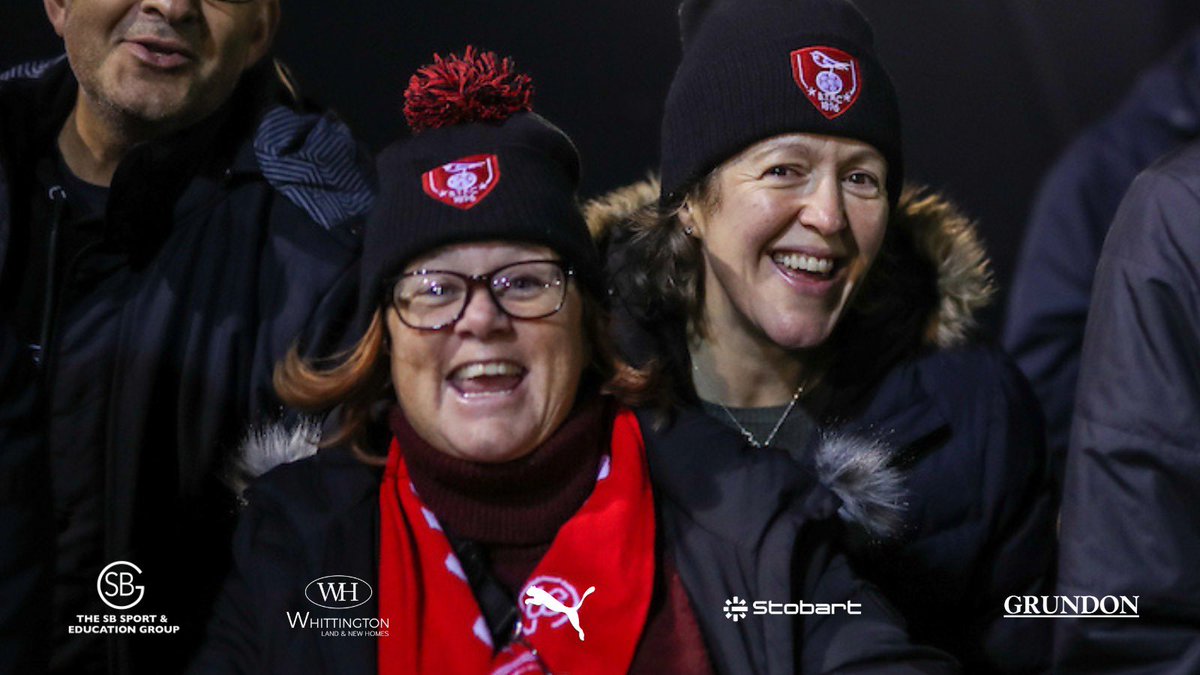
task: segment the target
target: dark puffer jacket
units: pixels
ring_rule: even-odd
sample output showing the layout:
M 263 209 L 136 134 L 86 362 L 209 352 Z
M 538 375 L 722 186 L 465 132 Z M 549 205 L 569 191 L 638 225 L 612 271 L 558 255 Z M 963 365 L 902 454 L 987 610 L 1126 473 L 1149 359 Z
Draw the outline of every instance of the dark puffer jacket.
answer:
M 970 223 L 942 200 L 908 189 L 893 213 L 881 257 L 829 342 L 839 347 L 823 385 L 828 404 L 810 412 L 823 427 L 809 448 L 788 449 L 802 463 L 812 462 L 818 445 L 852 437 L 887 447 L 893 465 L 905 469 L 907 503 L 902 534 L 887 541 L 856 545 L 851 559 L 866 578 L 876 583 L 907 617 L 913 638 L 943 648 L 962 660 L 969 672 L 1036 672 L 1047 667 L 1052 642 L 1048 624 L 1003 618 L 1006 596 L 1047 593 L 1052 583 L 1054 543 L 1054 506 L 1040 413 L 1027 383 L 999 350 L 968 342 L 973 313 L 991 294 L 986 259 Z M 696 402 L 682 313 L 659 302 L 651 291 L 632 288 L 633 273 L 649 256 L 633 233 L 631 218 L 658 197 L 658 187 L 651 181 L 626 188 L 589 205 L 589 223 L 606 253 L 624 351 L 636 363 L 652 358 L 665 365 L 680 400 Z
M 892 609 L 852 571 L 836 544 L 840 527 L 834 514 L 851 500 L 875 501 L 870 484 L 887 478 L 855 464 L 850 455 L 827 456 L 821 476 L 796 466 L 780 453 L 751 451 L 741 437 L 700 412 L 683 411 L 666 427 L 656 428 L 655 415 L 639 415 L 655 499 L 660 551 L 668 551 L 678 570 L 716 672 L 734 674 L 853 673 L 894 674 L 959 672 L 944 652 L 911 645 Z M 290 433 L 275 427 L 256 437 L 243 454 L 250 475 L 284 462 L 245 490 L 245 508 L 234 543 L 235 565 L 218 604 L 206 644 L 192 670 L 198 674 L 334 674 L 369 675 L 376 672 L 376 643 L 372 638 L 323 636 L 315 629 L 292 629 L 286 615 L 345 616 L 345 612 L 324 612 L 305 599 L 306 584 L 327 574 L 353 575 L 375 586 L 378 575 L 379 488 L 382 470 L 366 466 L 344 447 L 315 452 L 304 428 Z M 725 613 L 726 601 L 732 598 L 817 603 L 860 602 L 861 615 L 757 616 L 731 622 Z M 378 605 L 372 598 L 354 616 L 379 617 Z M 824 483 L 836 484 L 837 497 Z

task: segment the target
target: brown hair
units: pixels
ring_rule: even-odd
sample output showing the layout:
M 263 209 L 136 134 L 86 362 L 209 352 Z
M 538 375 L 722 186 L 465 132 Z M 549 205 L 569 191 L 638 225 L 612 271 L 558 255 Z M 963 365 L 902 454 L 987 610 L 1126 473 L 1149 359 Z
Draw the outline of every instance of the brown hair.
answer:
M 632 251 L 639 254 L 638 260 L 624 269 L 628 277 L 623 282 L 635 297 L 657 299 L 670 314 L 687 317 L 689 330 L 703 336 L 704 325 L 703 304 L 704 298 L 703 267 L 700 241 L 686 232 L 680 218 L 681 211 L 690 204 L 712 211 L 720 205 L 720 197 L 716 175 L 718 168 L 693 185 L 677 203 L 665 205 L 659 200 L 646 205 L 629 215 L 629 225 L 632 232 Z
M 367 428 L 372 408 L 391 393 L 386 359 L 384 313 L 381 308 L 376 310 L 368 327 L 361 338 L 349 349 L 325 359 L 310 360 L 301 356 L 296 345 L 291 348 L 285 358 L 277 364 L 273 374 L 273 386 L 283 403 L 304 412 L 322 414 L 340 405 L 340 426 L 332 437 L 322 439 L 320 446 L 327 447 L 346 442 L 361 459 L 376 464 L 382 464 L 382 459 L 365 449 Z
M 359 458 L 368 464 L 381 465 L 386 460 L 368 447 L 368 427 L 379 404 L 396 400 L 391 386 L 384 307 L 376 308 L 369 326 L 357 343 L 347 350 L 326 359 L 310 360 L 302 357 L 295 345 L 276 366 L 273 376 L 273 386 L 284 403 L 306 413 L 324 413 L 340 405 L 339 429 L 334 435 L 321 441 L 320 446 L 325 447 L 346 443 Z M 652 366 L 640 369 L 631 366 L 619 357 L 611 334 L 609 312 L 587 292 L 581 292 L 584 338 L 592 353 L 592 358 L 579 387 L 596 387 L 600 392 L 614 396 L 621 405 L 633 406 L 647 404 L 654 390 L 657 370 Z

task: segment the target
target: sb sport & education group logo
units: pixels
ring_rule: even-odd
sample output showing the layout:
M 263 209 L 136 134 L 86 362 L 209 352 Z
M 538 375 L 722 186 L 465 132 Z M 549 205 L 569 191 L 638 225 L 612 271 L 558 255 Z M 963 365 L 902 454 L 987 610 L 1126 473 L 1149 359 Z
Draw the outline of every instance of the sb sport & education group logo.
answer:
M 144 598 L 144 585 L 133 585 L 137 578 L 142 574 L 142 570 L 135 564 L 125 561 L 115 561 L 106 566 L 97 577 L 97 591 L 102 601 L 109 607 L 115 610 L 122 611 L 135 607 Z
M 180 626 L 171 623 L 166 614 L 134 614 L 126 612 L 142 603 L 145 598 L 145 585 L 138 583 L 143 573 L 139 566 L 129 561 L 114 561 L 105 566 L 96 577 L 96 590 L 103 603 L 118 613 L 110 614 L 75 614 L 75 622 L 67 625 L 67 633 L 72 635 L 85 634 L 99 635 L 152 634 L 172 634 L 180 632 Z

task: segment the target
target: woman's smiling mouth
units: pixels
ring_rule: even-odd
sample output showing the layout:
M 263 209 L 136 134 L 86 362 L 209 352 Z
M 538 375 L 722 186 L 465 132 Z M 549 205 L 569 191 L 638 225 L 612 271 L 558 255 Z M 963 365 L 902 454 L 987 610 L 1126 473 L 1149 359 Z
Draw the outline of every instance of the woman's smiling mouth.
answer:
M 524 379 L 527 369 L 519 364 L 508 360 L 489 360 L 487 361 L 473 361 L 454 368 L 447 377 L 448 382 L 464 398 L 474 398 L 506 395 L 514 390 Z
M 772 259 L 778 266 L 783 267 L 786 271 L 803 274 L 823 279 L 828 279 L 833 275 L 839 264 L 839 258 L 831 256 L 819 256 L 793 252 L 778 251 L 772 254 Z

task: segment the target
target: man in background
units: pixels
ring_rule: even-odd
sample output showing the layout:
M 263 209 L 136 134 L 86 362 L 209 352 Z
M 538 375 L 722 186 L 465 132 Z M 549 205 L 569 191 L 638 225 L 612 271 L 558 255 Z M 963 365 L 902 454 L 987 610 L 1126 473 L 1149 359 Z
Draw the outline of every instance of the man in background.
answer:
M 270 383 L 273 365 L 295 342 L 305 351 L 335 342 L 353 298 L 360 222 L 372 199 L 366 159 L 343 125 L 302 101 L 283 70 L 267 58 L 279 19 L 279 0 L 43 0 L 48 18 L 66 46 L 66 59 L 17 67 L 0 77 L 0 161 L 7 179 L 0 223 L 0 302 L 36 371 L 47 410 L 40 420 L 50 458 L 57 559 L 53 592 L 52 672 L 174 672 L 181 669 L 202 636 L 204 617 L 226 568 L 234 506 L 218 477 L 245 426 L 279 413 Z M 91 631 L 89 616 L 151 614 L 178 632 L 114 637 Z M 135 564 L 144 596 L 124 612 L 127 598 L 102 599 L 99 571 L 116 560 Z

